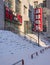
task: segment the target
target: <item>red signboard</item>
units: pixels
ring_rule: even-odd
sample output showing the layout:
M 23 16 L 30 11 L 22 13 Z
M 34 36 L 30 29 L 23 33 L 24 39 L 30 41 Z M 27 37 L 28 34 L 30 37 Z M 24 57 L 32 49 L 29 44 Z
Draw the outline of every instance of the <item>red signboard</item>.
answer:
M 42 31 L 43 29 L 42 17 L 42 8 L 36 8 L 34 14 L 35 12 L 34 17 L 34 30 L 37 31 Z
M 12 11 L 10 10 L 8 10 L 10 9 L 6 7 L 5 10 L 5 19 L 8 20 L 12 21 L 13 17 Z
M 5 14 L 5 18 L 8 19 L 9 19 L 9 11 L 6 10 Z
M 20 22 L 21 25 L 22 23 L 22 16 L 18 14 L 17 13 L 17 18 Z
M 20 24 L 22 24 L 22 16 L 18 14 L 15 16 L 11 10 L 7 7 L 5 7 L 5 18 L 8 22 L 9 19 L 10 22 L 14 21 L 15 23 L 15 21 L 19 23 Z

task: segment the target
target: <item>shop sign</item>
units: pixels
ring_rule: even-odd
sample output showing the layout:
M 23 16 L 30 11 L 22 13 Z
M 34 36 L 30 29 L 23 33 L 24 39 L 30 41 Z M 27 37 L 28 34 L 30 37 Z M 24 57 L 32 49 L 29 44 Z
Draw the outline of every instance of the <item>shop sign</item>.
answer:
M 18 14 L 14 15 L 13 12 L 14 11 L 12 11 L 7 7 L 5 7 L 5 20 L 9 21 L 8 20 L 11 22 L 14 21 L 15 23 L 15 21 L 19 23 L 20 24 L 22 24 L 22 16 Z
M 35 18 L 34 23 L 34 30 L 37 31 L 43 31 L 43 27 L 42 18 L 42 8 L 36 8 L 34 14 L 35 12 L 34 17 L 35 17 L 34 20 Z

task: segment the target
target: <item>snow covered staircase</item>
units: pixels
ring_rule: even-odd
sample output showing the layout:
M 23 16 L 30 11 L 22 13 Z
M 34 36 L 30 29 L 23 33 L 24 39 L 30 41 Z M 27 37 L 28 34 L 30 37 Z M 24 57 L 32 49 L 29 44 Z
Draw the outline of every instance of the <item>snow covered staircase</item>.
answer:
M 41 60 L 40 61 L 44 59 L 45 59 L 44 61 L 45 61 L 49 59 L 46 59 L 44 58 L 44 56 L 46 57 L 47 56 L 47 58 L 49 58 L 50 59 L 49 57 L 50 57 L 50 56 L 48 57 L 47 54 L 49 54 L 50 53 L 50 50 L 48 48 L 50 48 L 50 47 L 46 47 L 46 48 L 45 47 L 39 47 L 33 44 L 35 44 L 34 41 L 33 42 L 32 41 L 30 41 L 30 39 L 28 40 L 28 37 L 22 36 L 21 35 L 15 34 L 9 31 L 3 31 L 4 30 L 0 31 L 0 65 L 46 65 L 46 64 L 37 64 L 41 62 L 37 62 L 38 60 L 36 60 L 40 58 Z M 42 52 L 44 52 L 44 49 L 43 48 L 45 48 L 46 51 L 48 49 L 49 51 L 48 51 L 49 53 L 46 52 L 46 54 Z M 31 59 L 32 56 L 33 58 Z M 34 55 L 36 56 L 34 57 Z M 41 58 L 43 58 L 43 59 L 41 59 Z M 22 59 L 20 60 L 20 59 Z M 16 61 L 18 61 L 16 62 Z M 34 61 L 36 61 L 34 62 Z M 42 62 L 42 63 L 44 63 Z M 44 56 L 43 56 L 44 55 Z M 45 55 L 46 55 L 46 56 Z M 42 56 L 42 57 L 41 56 Z M 37 58 L 36 58 L 37 57 Z M 40 58 L 41 57 L 41 58 Z M 19 61 L 18 60 L 19 60 Z M 37 63 L 36 62 L 37 62 Z M 19 64 L 18 64 L 19 63 Z

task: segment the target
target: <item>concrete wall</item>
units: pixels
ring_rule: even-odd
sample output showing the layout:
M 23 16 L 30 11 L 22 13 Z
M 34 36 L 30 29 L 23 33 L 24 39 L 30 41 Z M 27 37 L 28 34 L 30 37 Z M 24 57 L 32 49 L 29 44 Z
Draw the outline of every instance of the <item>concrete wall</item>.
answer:
M 0 0 L 0 29 L 4 29 L 4 4 L 3 0 Z
M 23 25 L 19 26 L 20 31 L 24 32 L 24 23 L 25 21 L 29 21 L 29 15 L 28 17 L 29 13 L 28 15 L 29 11 L 29 4 L 28 0 L 21 0 L 21 10 L 22 20 L 22 24 Z M 27 10 L 27 11 L 24 15 L 24 6 L 26 6 Z
M 44 2 L 42 1 L 44 0 L 33 0 L 33 8 L 34 6 L 34 1 L 38 1 L 38 5 Z
M 12 2 L 12 11 L 16 12 L 15 11 L 15 0 L 11 0 Z
M 29 9 L 31 12 L 30 17 L 32 23 L 34 20 L 34 9 L 33 4 L 33 0 L 29 0 Z
M 50 0 L 47 0 L 46 4 L 47 2 L 47 18 L 48 24 L 47 33 L 47 37 L 50 37 Z

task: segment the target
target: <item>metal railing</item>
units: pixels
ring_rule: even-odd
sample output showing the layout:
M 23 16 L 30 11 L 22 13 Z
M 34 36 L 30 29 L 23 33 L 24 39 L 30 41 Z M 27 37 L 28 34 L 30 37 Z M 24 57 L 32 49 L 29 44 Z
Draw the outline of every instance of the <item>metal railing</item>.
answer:
M 11 65 L 16 65 L 21 62 L 22 64 L 23 65 L 24 65 L 24 60 L 22 59 L 18 61 Z
M 37 43 L 37 39 L 33 38 L 34 37 L 27 35 L 29 34 L 26 34 L 18 29 L 15 30 L 14 28 L 10 27 L 11 28 L 7 27 L 8 28 L 10 29 L 6 29 L 5 27 L 5 30 L 7 30 L 11 29 L 9 30 L 17 34 L 18 34 L 22 37 L 23 37 L 31 42 L 33 42 Z
M 37 40 L 34 38 L 28 35 L 21 31 L 18 30 L 18 29 L 14 31 L 16 32 L 14 33 L 18 33 L 21 37 L 22 36 L 27 39 L 31 42 L 33 42 L 37 43 Z

